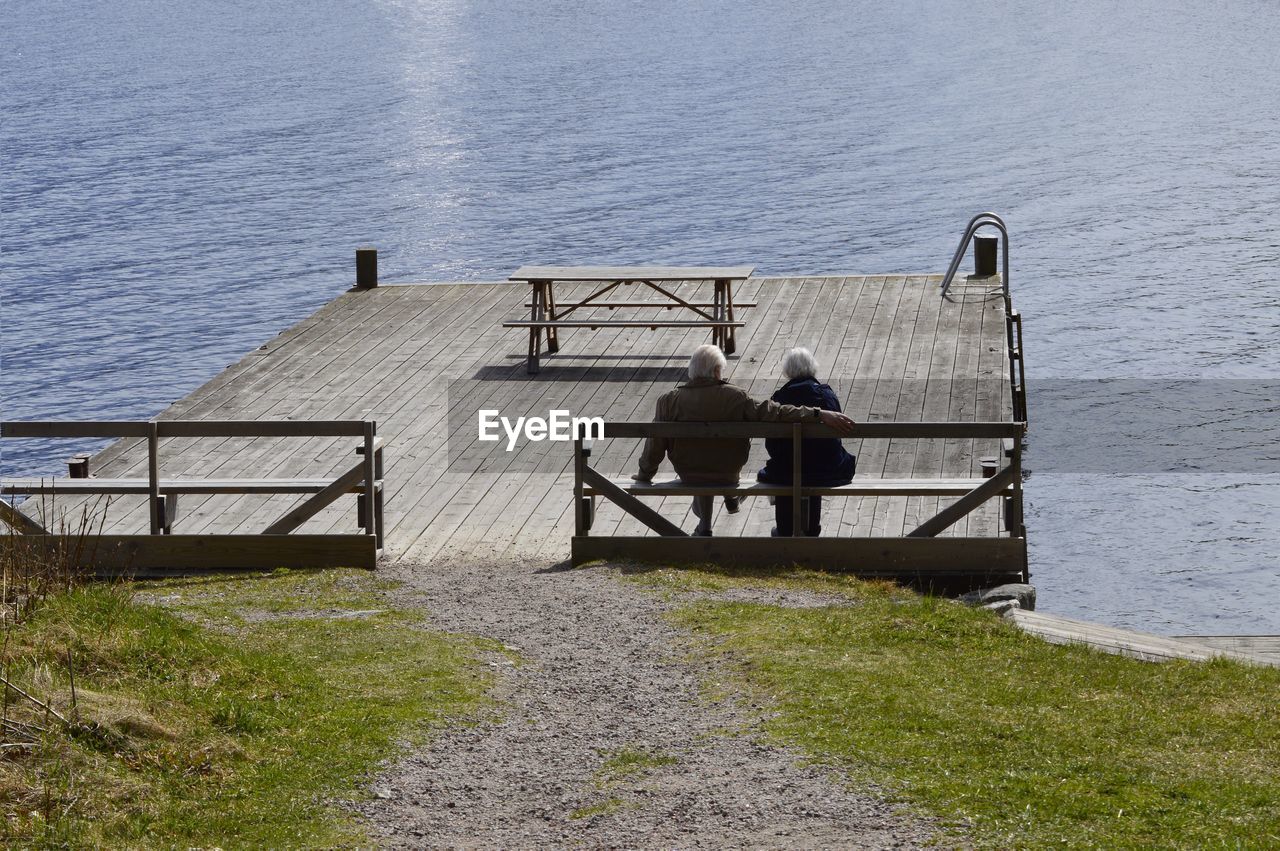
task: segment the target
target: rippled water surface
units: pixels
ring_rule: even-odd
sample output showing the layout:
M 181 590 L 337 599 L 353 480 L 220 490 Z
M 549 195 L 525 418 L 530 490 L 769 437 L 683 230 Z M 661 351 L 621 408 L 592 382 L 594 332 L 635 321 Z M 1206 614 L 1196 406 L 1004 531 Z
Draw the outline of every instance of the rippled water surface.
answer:
M 1271 2 L 1054 4 L 658 2 L 68 3 L 6 3 L 7 50 L 0 57 L 3 277 L 0 299 L 4 418 L 148 417 L 349 285 L 354 245 L 377 244 L 384 281 L 495 279 L 523 262 L 754 262 L 763 273 L 941 271 L 969 214 L 1000 210 L 1011 226 L 1014 300 L 1026 317 L 1029 374 L 1034 378 L 1272 378 L 1280 352 L 1280 112 L 1280 7 Z M 1030 484 L 1033 567 L 1045 609 L 1166 632 L 1280 632 L 1280 476 L 1230 469 L 1182 474 L 1037 473 Z M 6 470 L 55 471 L 58 460 L 6 446 Z

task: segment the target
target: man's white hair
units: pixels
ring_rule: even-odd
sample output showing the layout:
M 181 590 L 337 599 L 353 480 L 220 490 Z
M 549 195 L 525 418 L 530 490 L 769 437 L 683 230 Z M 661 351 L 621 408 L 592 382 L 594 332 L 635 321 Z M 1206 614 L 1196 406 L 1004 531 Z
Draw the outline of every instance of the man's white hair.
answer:
M 690 379 L 709 378 L 715 378 L 718 371 L 722 372 L 727 363 L 726 358 L 718 346 L 711 344 L 704 344 L 695 349 L 690 359 L 688 373 Z
M 784 354 L 782 362 L 782 371 L 785 377 L 791 380 L 816 377 L 818 363 L 811 351 L 802 347 L 797 347 L 789 350 Z

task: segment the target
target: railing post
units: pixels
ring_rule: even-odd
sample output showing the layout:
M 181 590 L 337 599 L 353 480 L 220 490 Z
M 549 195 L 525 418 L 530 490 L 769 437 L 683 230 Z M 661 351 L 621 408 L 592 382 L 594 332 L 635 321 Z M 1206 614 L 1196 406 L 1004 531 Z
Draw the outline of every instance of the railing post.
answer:
M 1013 476 L 1013 494 L 1005 499 L 1005 525 L 1010 537 L 1026 538 L 1024 515 L 1022 476 L 1021 465 L 1022 437 L 1015 437 L 1012 441 L 1012 445 L 1007 451 Z M 1029 565 L 1024 559 L 1022 577 L 1024 582 L 1030 581 Z
M 793 424 L 792 451 L 793 474 L 792 495 L 792 537 L 798 537 L 803 535 L 802 522 L 801 490 L 802 486 L 801 467 L 802 459 L 802 424 L 798 422 Z
M 158 423 L 153 420 L 148 423 L 148 476 L 151 535 L 161 534 L 164 525 L 163 508 L 160 497 L 159 490 L 158 441 Z
M 1017 420 L 1024 422 L 1028 421 L 1025 380 L 1025 360 L 1023 349 L 1022 319 L 1019 312 L 1013 311 L 1012 317 L 1016 333 L 1016 338 L 1014 351 L 1017 355 L 1016 360 L 1017 381 L 1015 391 L 1017 395 L 1018 410 L 1015 416 Z
M 587 535 L 589 531 L 585 515 L 583 473 L 586 455 L 581 434 L 577 434 L 574 440 L 574 501 L 575 535 L 580 536 Z
M 367 534 L 377 535 L 375 518 L 377 510 L 376 495 L 376 460 L 374 446 L 374 441 L 376 434 L 376 421 L 364 421 L 364 492 L 362 496 L 364 504 L 365 530 Z
M 378 287 L 377 272 L 377 249 L 370 247 L 356 248 L 356 281 L 355 288 L 359 290 L 368 290 Z

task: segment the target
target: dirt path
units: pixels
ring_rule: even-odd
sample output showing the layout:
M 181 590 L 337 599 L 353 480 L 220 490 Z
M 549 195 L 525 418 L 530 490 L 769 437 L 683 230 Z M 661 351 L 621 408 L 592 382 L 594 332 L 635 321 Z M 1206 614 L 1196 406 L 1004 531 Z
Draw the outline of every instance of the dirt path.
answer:
M 873 796 L 851 792 L 830 771 L 801 764 L 797 754 L 759 742 L 749 734 L 753 707 L 706 700 L 705 686 L 716 678 L 711 663 L 688 658 L 686 636 L 662 619 L 663 602 L 605 569 L 547 572 L 525 565 L 429 568 L 400 563 L 389 570 L 431 614 L 433 627 L 493 637 L 518 650 L 523 662 L 517 666 L 496 658 L 503 711 L 500 723 L 450 729 L 374 783 L 378 798 L 359 806 L 387 845 L 411 847 L 793 847 L 888 848 L 921 846 L 934 835 L 929 824 L 900 814 Z M 820 605 L 827 601 L 805 594 L 801 599 L 769 600 L 786 605 Z

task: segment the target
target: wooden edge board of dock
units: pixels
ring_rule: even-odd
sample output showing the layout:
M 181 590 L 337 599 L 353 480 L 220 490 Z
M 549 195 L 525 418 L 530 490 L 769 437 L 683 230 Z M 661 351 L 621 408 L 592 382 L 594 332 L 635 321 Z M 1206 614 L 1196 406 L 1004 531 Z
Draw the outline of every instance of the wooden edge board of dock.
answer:
M 1239 639 L 1264 637 L 1224 636 L 1207 637 L 1211 643 L 1189 638 L 1173 638 L 1124 628 L 1114 627 L 1043 612 L 1013 609 L 1005 616 L 1023 630 L 1051 643 L 1084 645 L 1100 651 L 1150 661 L 1167 661 L 1175 659 L 1207 661 L 1217 656 L 1255 664 L 1280 667 L 1280 638 L 1271 643 L 1269 652 L 1260 652 L 1258 648 L 1240 649 L 1226 645 Z

